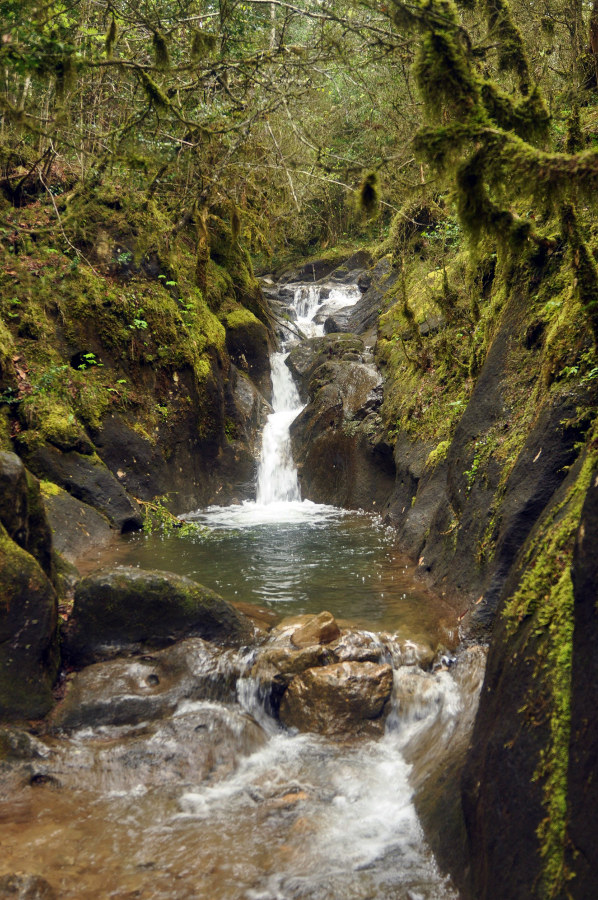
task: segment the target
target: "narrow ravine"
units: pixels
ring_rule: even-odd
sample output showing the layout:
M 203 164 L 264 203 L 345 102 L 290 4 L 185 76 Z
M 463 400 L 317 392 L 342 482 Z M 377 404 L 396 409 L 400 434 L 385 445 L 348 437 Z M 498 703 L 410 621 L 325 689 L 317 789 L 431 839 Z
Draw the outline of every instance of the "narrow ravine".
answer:
M 300 733 L 279 723 L 268 662 L 273 653 L 296 654 L 289 641 L 297 620 L 284 619 L 258 647 L 219 651 L 196 639 L 149 656 L 97 664 L 82 672 L 69 711 L 56 713 L 52 736 L 35 741 L 33 759 L 14 772 L 13 799 L 0 802 L 3 856 L 11 871 L 25 870 L 32 857 L 62 898 L 128 897 L 227 900 L 389 900 L 453 900 L 457 893 L 440 873 L 426 841 L 413 802 L 413 784 L 422 782 L 471 719 L 483 671 L 483 653 L 469 652 L 454 660 L 455 627 L 442 603 L 415 585 L 389 530 L 374 518 L 302 500 L 290 447 L 289 428 L 302 406 L 285 361 L 289 347 L 284 345 L 272 357 L 273 411 L 265 425 L 255 501 L 197 511 L 184 518 L 208 527 L 209 539 L 130 536 L 118 549 L 115 561 L 188 573 L 230 599 L 258 602 L 283 616 L 331 611 L 343 629 L 331 652 L 343 665 L 392 666 L 393 689 L 377 732 L 339 735 Z M 303 334 L 322 333 L 314 320 L 322 304 L 315 288 L 298 285 L 290 309 Z M 109 712 L 134 701 L 145 710 L 128 724 L 114 724 Z M 163 693 L 173 698 L 168 716 L 156 715 L 151 705 Z M 359 293 L 354 287 L 336 293 L 331 302 L 350 305 Z M 185 679 L 177 675 L 184 655 Z

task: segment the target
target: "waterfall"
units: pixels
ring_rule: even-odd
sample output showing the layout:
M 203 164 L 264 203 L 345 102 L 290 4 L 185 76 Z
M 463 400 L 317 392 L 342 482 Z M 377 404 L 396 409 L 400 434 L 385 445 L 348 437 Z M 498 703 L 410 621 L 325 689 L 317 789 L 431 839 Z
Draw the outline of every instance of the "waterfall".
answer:
M 285 363 L 288 353 L 283 351 L 272 354 L 271 367 L 273 390 L 273 412 L 269 416 L 263 431 L 260 466 L 258 470 L 257 493 L 257 503 L 263 505 L 281 502 L 301 501 L 297 472 L 292 457 L 290 434 L 290 425 L 302 409 L 301 401 L 290 372 Z
M 256 503 L 261 506 L 301 501 L 297 470 L 293 461 L 290 436 L 290 426 L 303 407 L 296 387 L 286 362 L 291 346 L 297 340 L 290 334 L 282 344 L 281 350 L 271 354 L 271 372 L 273 391 L 272 405 L 273 411 L 269 416 L 263 431 L 260 461 L 258 469 Z M 322 336 L 324 332 L 323 325 L 314 323 L 314 319 L 324 306 L 332 310 L 354 305 L 361 295 L 356 285 L 329 289 L 327 300 L 321 301 L 322 286 L 312 284 L 297 284 L 295 288 L 290 306 L 300 330 L 308 336 Z

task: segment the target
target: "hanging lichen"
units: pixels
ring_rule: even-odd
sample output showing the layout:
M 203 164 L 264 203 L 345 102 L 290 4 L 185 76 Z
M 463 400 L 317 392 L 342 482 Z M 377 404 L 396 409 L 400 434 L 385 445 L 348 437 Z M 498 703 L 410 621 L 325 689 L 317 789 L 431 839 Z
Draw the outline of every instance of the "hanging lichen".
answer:
M 528 60 L 521 33 L 513 21 L 508 3 L 504 0 L 485 0 L 486 14 L 490 39 L 498 44 L 498 62 L 500 71 L 512 71 L 516 73 L 519 79 L 520 91 L 525 95 L 529 92 L 531 85 L 531 79 Z
M 168 107 L 169 103 L 168 99 L 156 83 L 146 71 L 140 70 L 139 74 L 146 94 L 152 105 L 157 109 L 164 109 Z
M 112 16 L 109 28 L 105 38 L 105 53 L 107 59 L 111 59 L 113 55 L 113 50 L 117 35 L 117 30 L 115 18 Z
M 156 30 L 153 33 L 153 44 L 156 68 L 163 70 L 170 68 L 170 60 L 168 48 L 166 41 L 163 35 L 160 31 Z
M 192 61 L 197 62 L 210 54 L 214 50 L 217 45 L 217 35 L 201 30 L 195 29 L 192 33 L 190 54 Z
M 358 199 L 359 207 L 368 218 L 372 218 L 376 214 L 379 204 L 379 188 L 378 177 L 376 173 L 370 173 L 365 177 L 360 186 L 359 190 Z

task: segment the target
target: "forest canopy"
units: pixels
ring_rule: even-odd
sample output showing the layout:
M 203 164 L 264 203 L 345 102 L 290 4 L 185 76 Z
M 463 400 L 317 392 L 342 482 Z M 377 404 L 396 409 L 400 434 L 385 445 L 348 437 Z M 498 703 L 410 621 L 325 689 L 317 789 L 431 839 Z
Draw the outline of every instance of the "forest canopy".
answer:
M 379 228 L 381 234 L 404 204 L 422 197 L 444 198 L 449 190 L 463 227 L 475 239 L 486 232 L 515 243 L 535 239 L 548 215 L 560 216 L 563 235 L 579 245 L 576 204 L 590 202 L 595 191 L 598 163 L 594 148 L 598 13 L 595 5 L 548 0 L 540 7 L 518 0 L 468 0 L 457 5 L 448 0 L 399 3 L 257 0 L 213 3 L 190 0 L 136 3 L 110 0 L 40 3 L 35 0 L 6 0 L 2 3 L 1 186 L 6 201 L 16 209 L 45 194 L 67 225 L 73 197 L 83 195 L 105 179 L 122 180 L 169 208 L 177 219 L 202 218 L 211 207 L 225 205 L 241 211 L 240 226 L 253 253 L 270 253 L 278 246 L 295 246 L 302 252 Z M 375 188 L 376 225 L 359 212 L 359 194 Z

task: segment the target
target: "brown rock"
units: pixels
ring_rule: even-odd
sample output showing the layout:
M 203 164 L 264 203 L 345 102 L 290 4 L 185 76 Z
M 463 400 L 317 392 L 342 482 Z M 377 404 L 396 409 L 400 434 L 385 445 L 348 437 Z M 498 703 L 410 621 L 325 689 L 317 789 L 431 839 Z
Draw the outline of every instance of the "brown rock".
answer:
M 301 648 L 311 646 L 315 644 L 325 644 L 337 639 L 340 635 L 340 630 L 334 618 L 331 613 L 325 611 L 315 616 L 304 625 L 297 629 L 291 636 L 291 641 L 296 647 Z
M 384 719 L 388 711 L 393 682 L 391 665 L 379 665 L 369 662 L 344 662 L 320 668 L 312 668 L 294 678 L 282 699 L 280 707 L 280 720 L 289 727 L 294 727 L 303 732 L 315 732 L 332 736 L 345 736 L 349 734 L 369 734 L 382 733 L 384 726 Z

